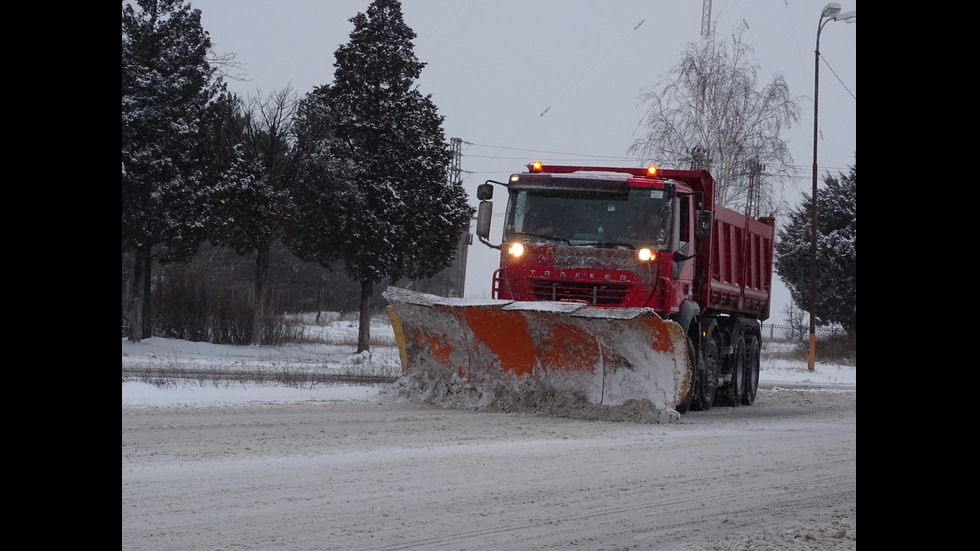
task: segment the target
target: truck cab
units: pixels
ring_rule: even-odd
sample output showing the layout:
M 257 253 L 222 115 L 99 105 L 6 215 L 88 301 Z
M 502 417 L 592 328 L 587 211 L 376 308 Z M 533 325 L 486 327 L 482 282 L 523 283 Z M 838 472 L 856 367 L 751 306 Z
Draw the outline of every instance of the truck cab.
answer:
M 501 246 L 488 243 L 490 211 L 482 203 L 476 232 L 483 243 L 501 250 L 500 268 L 493 274 L 493 298 L 517 300 L 575 301 L 603 307 L 651 307 L 663 315 L 677 313 L 680 303 L 692 297 L 695 274 L 693 256 L 696 200 L 694 190 L 685 183 L 657 177 L 656 169 L 596 169 L 555 172 L 554 167 L 529 166 L 530 172 L 511 175 L 507 184 L 508 196 Z M 482 188 L 482 194 L 493 193 L 491 189 Z

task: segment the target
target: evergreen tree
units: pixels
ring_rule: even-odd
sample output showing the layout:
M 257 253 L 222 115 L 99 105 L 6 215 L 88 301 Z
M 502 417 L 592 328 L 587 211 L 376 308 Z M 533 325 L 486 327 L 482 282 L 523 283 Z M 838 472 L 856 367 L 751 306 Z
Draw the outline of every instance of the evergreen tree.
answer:
M 306 170 L 322 177 L 306 190 L 319 190 L 319 204 L 318 259 L 335 258 L 341 260 L 348 274 L 361 283 L 359 352 L 369 350 L 371 298 L 376 284 L 384 280 L 429 278 L 450 265 L 462 232 L 466 231 L 473 212 L 461 183 L 446 182 L 452 154 L 442 128 L 443 117 L 439 115 L 430 95 L 423 95 L 415 84 L 425 64 L 415 58 L 412 41 L 417 34 L 404 23 L 399 0 L 373 0 L 366 11 L 349 19 L 354 25 L 349 42 L 336 50 L 334 84 L 320 88 L 309 96 L 303 110 L 316 122 L 305 126 L 318 131 L 312 135 L 329 141 L 329 155 L 324 153 L 306 163 Z
M 295 206 L 294 214 L 285 224 L 285 237 L 290 250 L 299 258 L 328 267 L 339 258 L 340 238 L 343 218 L 355 215 L 356 211 L 350 213 L 342 211 L 346 204 L 339 199 L 355 190 L 342 187 L 350 183 L 343 178 L 344 163 L 335 162 L 330 150 L 334 135 L 329 85 L 323 85 L 316 88 L 300 100 L 295 121 L 298 174 L 291 188 Z
M 818 326 L 840 324 L 854 343 L 856 327 L 856 156 L 854 164 L 849 166 L 849 174 L 839 173 L 839 179 L 827 174 L 824 180 L 825 187 L 817 189 L 817 272 L 814 314 Z M 788 224 L 777 232 L 775 271 L 789 288 L 794 303 L 803 310 L 809 310 L 811 262 L 812 197 L 808 197 L 798 208 L 790 212 Z
M 150 269 L 154 260 L 163 263 L 187 260 L 206 237 L 210 189 L 205 173 L 205 160 L 200 158 L 202 135 L 201 124 L 211 101 L 223 91 L 224 85 L 206 60 L 211 40 L 201 25 L 201 13 L 182 0 L 135 0 L 138 12 L 132 2 L 122 4 L 122 250 L 134 252 L 134 280 L 129 320 L 129 339 L 136 342 L 152 335 L 150 309 Z

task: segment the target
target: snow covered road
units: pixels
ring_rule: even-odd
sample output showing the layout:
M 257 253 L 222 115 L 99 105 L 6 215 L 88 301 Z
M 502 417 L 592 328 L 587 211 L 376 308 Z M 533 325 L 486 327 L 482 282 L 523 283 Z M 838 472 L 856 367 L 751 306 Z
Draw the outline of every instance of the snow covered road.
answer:
M 856 549 L 856 390 L 786 389 L 760 389 L 756 405 L 688 413 L 670 424 L 591 421 L 526 414 L 476 412 L 385 400 L 214 405 L 199 407 L 122 407 L 122 550 L 239 550 L 262 549 L 319 550 L 637 549 L 724 550 L 760 548 L 799 549 Z

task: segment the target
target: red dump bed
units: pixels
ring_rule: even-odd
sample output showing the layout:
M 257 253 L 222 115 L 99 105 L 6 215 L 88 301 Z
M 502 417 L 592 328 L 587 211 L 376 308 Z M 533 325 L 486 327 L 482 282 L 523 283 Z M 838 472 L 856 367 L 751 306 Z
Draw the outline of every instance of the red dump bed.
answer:
M 705 313 L 717 312 L 744 315 L 762 320 L 768 319 L 771 299 L 773 249 L 774 243 L 774 218 L 753 219 L 730 209 L 715 206 L 712 224 L 712 234 L 708 242 L 709 262 L 700 265 L 707 273 L 700 273 L 708 285 L 702 285 L 699 301 Z

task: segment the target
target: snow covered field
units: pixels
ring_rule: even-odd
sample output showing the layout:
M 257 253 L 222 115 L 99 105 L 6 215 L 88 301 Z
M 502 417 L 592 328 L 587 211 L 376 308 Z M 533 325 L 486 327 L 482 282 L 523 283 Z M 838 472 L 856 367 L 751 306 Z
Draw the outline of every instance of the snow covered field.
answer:
M 514 550 L 856 550 L 856 368 L 820 363 L 809 373 L 804 362 L 762 361 L 760 391 L 755 405 L 688 413 L 670 424 L 615 422 L 530 413 L 499 413 L 437 407 L 392 396 L 384 386 L 317 385 L 309 389 L 278 385 L 224 385 L 191 380 L 163 386 L 124 380 L 122 398 L 122 547 L 123 551 L 243 549 L 337 550 L 472 550 L 492 548 Z M 391 347 L 373 347 L 370 357 L 353 355 L 354 346 L 224 347 L 154 338 L 135 345 L 123 341 L 123 365 L 166 365 L 175 369 L 210 362 L 234 369 L 343 370 L 358 362 L 377 370 L 398 369 L 397 355 Z

